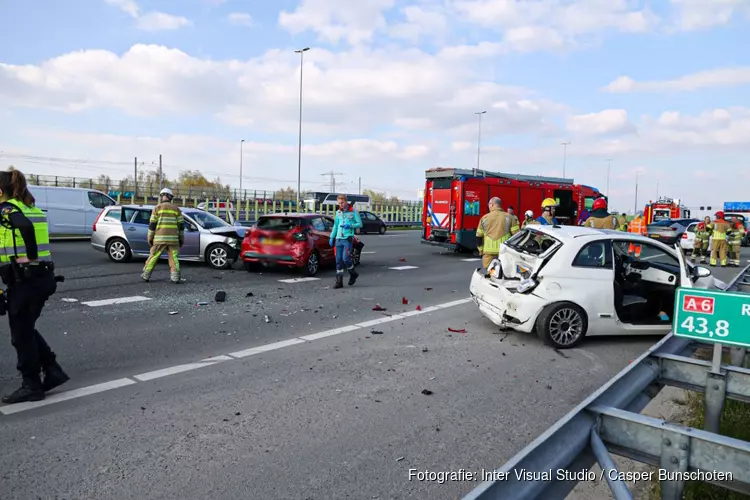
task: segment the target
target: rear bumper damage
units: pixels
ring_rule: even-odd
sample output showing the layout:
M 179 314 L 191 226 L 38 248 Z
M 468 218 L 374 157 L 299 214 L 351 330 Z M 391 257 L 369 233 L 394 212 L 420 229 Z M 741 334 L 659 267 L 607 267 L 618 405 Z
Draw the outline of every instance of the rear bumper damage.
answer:
M 537 316 L 544 306 L 546 301 L 532 294 L 524 294 L 516 293 L 514 288 L 518 280 L 492 280 L 485 277 L 484 270 L 480 268 L 473 273 L 470 285 L 470 291 L 471 297 L 481 313 L 496 325 L 502 328 L 508 328 L 522 332 L 529 333 L 534 330 Z

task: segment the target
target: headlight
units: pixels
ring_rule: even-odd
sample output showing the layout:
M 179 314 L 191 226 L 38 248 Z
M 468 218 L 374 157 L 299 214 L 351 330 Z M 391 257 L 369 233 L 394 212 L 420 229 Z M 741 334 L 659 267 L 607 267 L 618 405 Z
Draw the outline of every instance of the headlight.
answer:
M 530 278 L 526 278 L 520 282 L 516 290 L 520 293 L 525 293 L 531 290 L 536 287 L 537 283 L 536 281 Z

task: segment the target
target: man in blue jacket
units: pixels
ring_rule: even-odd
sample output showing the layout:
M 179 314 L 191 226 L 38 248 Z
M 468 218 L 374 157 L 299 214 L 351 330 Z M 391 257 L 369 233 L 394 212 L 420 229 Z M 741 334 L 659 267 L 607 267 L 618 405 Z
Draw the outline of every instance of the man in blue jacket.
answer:
M 334 225 L 331 234 L 329 244 L 335 248 L 336 262 L 336 283 L 334 288 L 342 288 L 344 271 L 348 270 L 350 277 L 348 284 L 353 286 L 359 275 L 355 270 L 352 258 L 352 252 L 355 230 L 363 226 L 360 215 L 348 202 L 346 195 L 340 194 L 337 199 L 339 207 L 336 213 Z

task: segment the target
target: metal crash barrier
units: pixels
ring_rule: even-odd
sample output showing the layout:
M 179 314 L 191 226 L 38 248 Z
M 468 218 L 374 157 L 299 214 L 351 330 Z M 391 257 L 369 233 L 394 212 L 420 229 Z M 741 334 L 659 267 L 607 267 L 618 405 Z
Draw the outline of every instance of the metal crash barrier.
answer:
M 493 472 L 493 480 L 484 482 L 467 495 L 463 500 L 494 499 L 501 500 L 564 499 L 580 481 L 591 478 L 591 466 L 598 463 L 615 499 L 633 499 L 626 482 L 630 471 L 618 471 L 610 453 L 660 468 L 652 477 L 660 481 L 662 500 L 681 500 L 686 481 L 700 481 L 750 495 L 750 443 L 718 434 L 720 420 L 726 398 L 750 403 L 750 370 L 742 368 L 750 338 L 750 298 L 750 266 L 747 266 L 722 292 L 682 289 L 688 295 L 682 308 L 687 312 L 675 318 L 676 329 L 624 369 L 501 467 Z M 704 393 L 706 398 L 706 429 L 702 430 L 671 423 L 639 414 L 665 385 Z M 743 302 L 742 312 L 747 312 L 747 321 L 733 326 L 738 336 L 725 335 L 694 319 L 702 312 L 713 315 L 715 309 L 719 321 L 743 319 L 722 316 L 722 307 L 728 307 L 727 297 Z M 707 342 L 713 343 L 715 349 L 713 362 L 691 358 L 695 350 Z M 729 349 L 732 366 L 721 363 L 725 347 Z M 698 311 L 692 321 L 689 309 L 697 304 Z M 705 339 L 696 341 L 702 333 Z

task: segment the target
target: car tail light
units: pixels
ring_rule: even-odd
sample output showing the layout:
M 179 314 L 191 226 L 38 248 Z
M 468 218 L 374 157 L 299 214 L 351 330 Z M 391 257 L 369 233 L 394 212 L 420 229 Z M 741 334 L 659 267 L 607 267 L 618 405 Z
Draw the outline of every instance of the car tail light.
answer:
M 682 239 L 687 239 L 688 237 L 687 233 L 683 233 L 682 235 Z
M 104 212 L 104 210 L 102 210 L 98 215 L 94 222 L 92 226 L 92 231 L 95 232 L 97 231 L 97 224 Z

